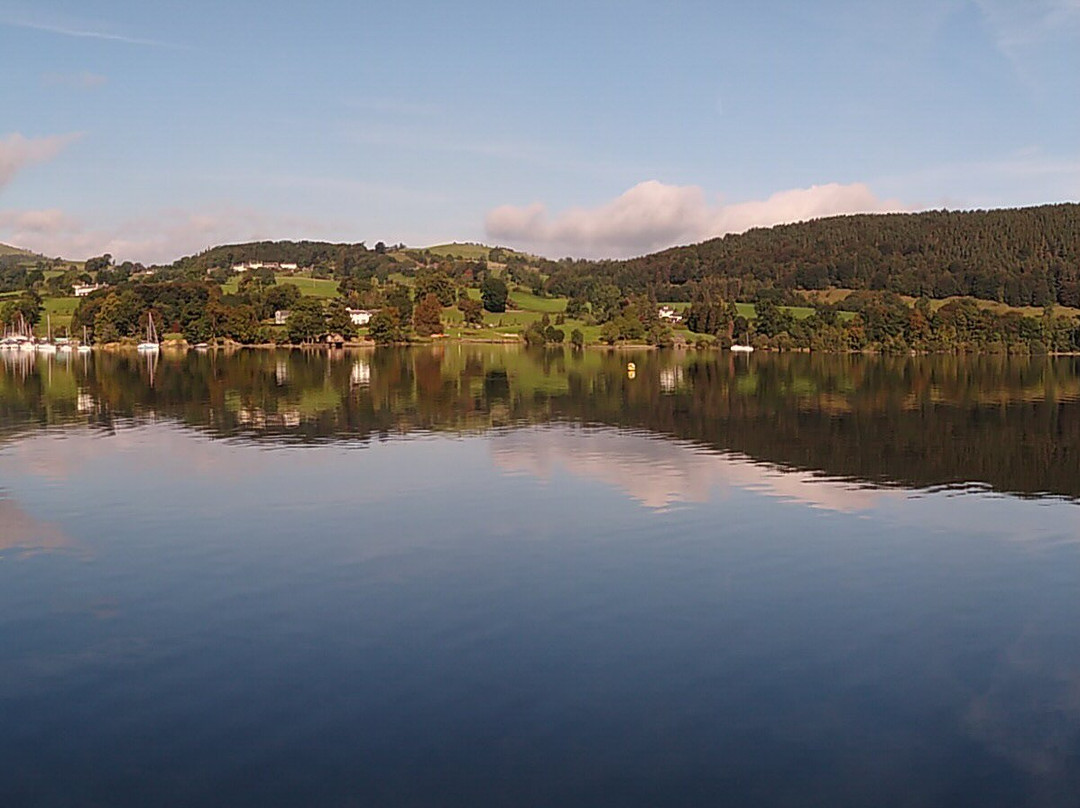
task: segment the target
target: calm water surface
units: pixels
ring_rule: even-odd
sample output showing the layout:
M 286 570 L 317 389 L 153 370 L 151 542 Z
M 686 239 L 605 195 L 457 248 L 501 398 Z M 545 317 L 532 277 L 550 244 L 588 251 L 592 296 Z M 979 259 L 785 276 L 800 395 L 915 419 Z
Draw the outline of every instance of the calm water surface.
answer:
M 451 346 L 440 349 L 327 354 L 250 352 L 146 358 L 97 354 L 65 361 L 6 357 L 0 374 L 0 806 L 205 806 L 1076 806 L 1080 799 L 1080 362 L 1040 358 L 912 359 L 652 353 L 531 354 L 511 349 Z

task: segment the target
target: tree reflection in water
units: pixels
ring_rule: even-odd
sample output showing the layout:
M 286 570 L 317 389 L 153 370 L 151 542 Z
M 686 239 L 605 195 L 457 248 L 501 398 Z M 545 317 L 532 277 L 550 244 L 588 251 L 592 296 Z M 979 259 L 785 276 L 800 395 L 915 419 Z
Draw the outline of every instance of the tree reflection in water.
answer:
M 214 437 L 295 444 L 371 440 L 433 432 L 470 433 L 554 422 L 633 429 L 778 466 L 861 483 L 922 488 L 979 482 L 999 491 L 1031 496 L 1080 497 L 1080 362 L 1077 358 L 957 356 L 897 358 L 795 354 L 737 357 L 726 353 L 548 351 L 477 345 L 448 345 L 427 348 L 324 352 L 242 350 L 234 353 L 163 354 L 153 368 L 135 354 L 104 353 L 60 359 L 5 353 L 0 371 L 0 425 L 6 441 L 35 428 L 74 424 L 110 431 L 148 418 L 170 419 Z

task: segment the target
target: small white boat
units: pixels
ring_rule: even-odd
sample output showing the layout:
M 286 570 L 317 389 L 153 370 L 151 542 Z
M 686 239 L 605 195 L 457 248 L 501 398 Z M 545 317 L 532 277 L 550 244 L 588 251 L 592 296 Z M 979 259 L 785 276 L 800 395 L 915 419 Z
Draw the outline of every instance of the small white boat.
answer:
M 145 342 L 140 342 L 137 346 L 138 351 L 144 353 L 159 353 L 160 347 L 158 336 L 151 313 L 148 313 L 147 333 Z
M 735 352 L 746 353 L 750 353 L 754 351 L 753 346 L 749 345 L 743 345 L 735 344 L 730 347 L 730 351 Z
M 77 350 L 78 353 L 83 354 L 90 353 L 91 349 L 87 335 L 87 327 L 83 325 L 83 339 L 79 344 Z
M 51 328 L 51 315 L 47 315 L 47 339 L 44 341 L 36 344 L 36 349 L 39 353 L 54 354 L 57 352 L 57 346 L 52 339 Z

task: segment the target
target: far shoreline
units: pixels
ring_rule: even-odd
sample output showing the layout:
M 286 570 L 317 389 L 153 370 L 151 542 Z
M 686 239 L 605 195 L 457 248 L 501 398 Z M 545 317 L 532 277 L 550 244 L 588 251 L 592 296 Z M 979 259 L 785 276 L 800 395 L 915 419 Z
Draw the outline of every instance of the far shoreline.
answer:
M 161 352 L 170 354 L 214 352 L 233 352 L 245 350 L 274 351 L 300 351 L 314 353 L 331 353 L 337 351 L 368 351 L 380 348 L 421 348 L 445 345 L 512 346 L 527 349 L 531 347 L 523 340 L 470 339 L 454 337 L 448 337 L 435 340 L 398 342 L 381 345 L 370 340 L 358 341 L 346 341 L 338 345 L 318 343 L 295 344 L 287 343 L 239 343 L 211 344 L 201 349 L 184 340 L 171 340 L 160 343 Z M 752 352 L 771 355 L 796 354 L 813 354 L 833 356 L 875 356 L 896 358 L 928 356 L 1013 357 L 1036 357 L 1063 358 L 1080 356 L 1080 351 L 1046 351 L 1042 352 L 997 350 L 908 351 L 892 353 L 874 349 L 865 349 L 842 351 L 826 351 L 803 348 L 784 350 L 773 348 L 759 348 Z M 590 343 L 579 348 L 563 343 L 536 347 L 544 350 L 559 349 L 602 351 L 612 353 L 634 351 L 731 354 L 731 349 L 714 344 L 703 346 L 689 343 L 661 346 L 644 343 L 621 342 L 613 345 Z M 119 354 L 138 352 L 135 342 L 114 342 L 89 346 L 95 351 Z

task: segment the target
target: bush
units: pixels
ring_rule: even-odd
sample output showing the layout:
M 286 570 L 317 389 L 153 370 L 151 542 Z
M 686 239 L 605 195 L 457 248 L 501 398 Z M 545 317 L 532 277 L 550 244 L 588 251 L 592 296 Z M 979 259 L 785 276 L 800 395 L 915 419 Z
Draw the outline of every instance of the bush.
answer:
M 493 313 L 500 313 L 505 311 L 508 294 L 507 286 L 502 279 L 494 276 L 489 276 L 481 283 L 481 296 L 484 309 Z

